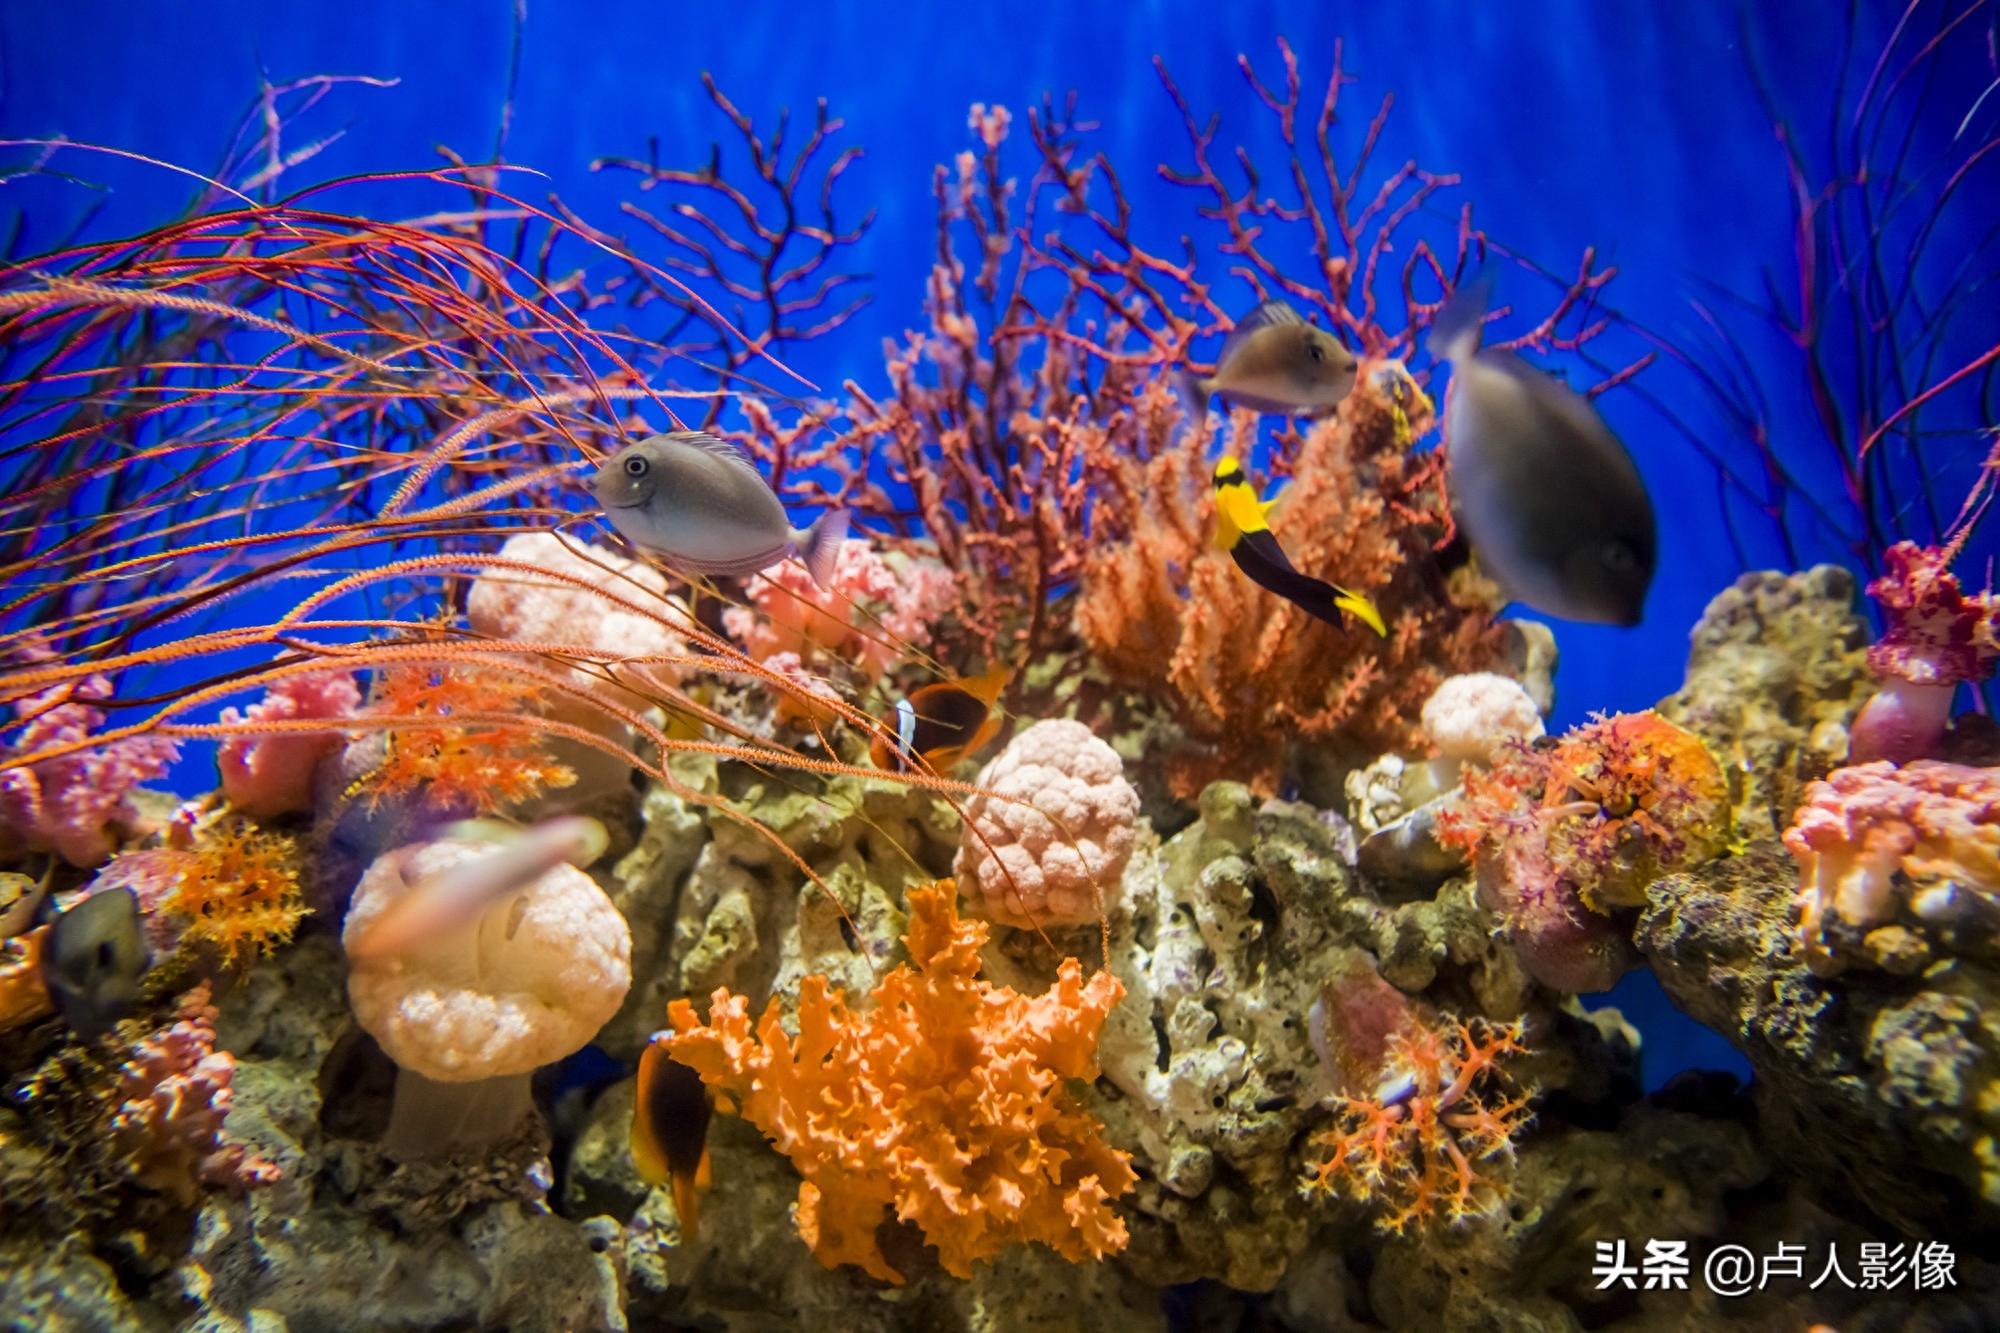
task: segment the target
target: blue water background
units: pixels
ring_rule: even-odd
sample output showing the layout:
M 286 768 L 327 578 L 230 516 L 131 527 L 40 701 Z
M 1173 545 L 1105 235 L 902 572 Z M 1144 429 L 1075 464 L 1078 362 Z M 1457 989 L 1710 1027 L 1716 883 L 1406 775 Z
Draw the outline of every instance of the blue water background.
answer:
M 1193 196 L 1160 183 L 1152 164 L 1188 165 L 1187 137 L 1151 65 L 1161 55 L 1194 108 L 1222 113 L 1225 140 L 1275 141 L 1234 60 L 1243 51 L 1272 80 L 1280 34 L 1299 50 L 1308 106 L 1316 108 L 1337 36 L 1346 42 L 1345 124 L 1356 135 L 1386 91 L 1397 97 L 1376 161 L 1384 171 L 1412 157 L 1431 171 L 1461 173 L 1481 227 L 1551 270 L 1570 270 L 1586 245 L 1621 269 L 1610 303 L 1659 331 L 1687 334 L 1696 278 L 1754 295 L 1765 271 L 1789 272 L 1791 211 L 1780 150 L 1747 76 L 1736 3 L 1629 0 L 1433 0 L 1420 4 L 1085 3 L 1053 5 L 531 3 L 523 27 L 505 158 L 547 175 L 514 183 L 533 198 L 550 189 L 597 226 L 640 233 L 616 211 L 636 194 L 631 177 L 589 172 L 595 156 L 643 156 L 658 135 L 662 162 L 692 167 L 721 139 L 725 173 L 743 170 L 743 153 L 700 87 L 704 69 L 760 123 L 786 105 L 801 119 L 820 95 L 847 124 L 840 142 L 866 149 L 839 193 L 845 222 L 873 207 L 877 220 L 848 263 L 871 274 L 872 303 L 836 335 L 789 352 L 787 361 L 822 386 L 882 384 L 881 341 L 922 325 L 921 298 L 935 250 L 931 171 L 969 146 L 968 104 L 1004 104 L 1016 112 L 1015 166 L 1029 172 L 1022 113 L 1045 92 L 1080 91 L 1079 112 L 1100 125 L 1090 142 L 1117 163 L 1144 226 L 1162 248 L 1192 223 Z M 104 4 L 0 6 L 0 137 L 66 137 L 209 170 L 263 78 L 350 73 L 398 80 L 394 87 L 343 89 L 294 128 L 290 143 L 343 134 L 289 180 L 440 165 L 438 143 L 477 161 L 493 154 L 517 34 L 513 4 Z M 1557 729 L 1597 711 L 1645 708 L 1680 684 L 1688 627 L 1740 568 L 1721 527 L 1714 475 L 1685 440 L 1633 395 L 1611 394 L 1601 406 L 1641 463 L 1662 514 L 1661 571 L 1640 629 L 1560 625 Z M 154 168 L 67 150 L 51 164 L 92 184 L 28 177 L 0 186 L 0 218 L 19 210 L 27 253 L 58 243 L 85 217 L 85 238 L 135 233 L 177 214 L 195 190 L 191 181 Z M 1749 26 L 1781 103 L 1810 121 L 1824 115 L 1845 34 L 1839 5 L 1783 0 L 1754 6 Z M 1649 1083 L 1687 1066 L 1745 1068 L 1723 1040 L 1677 1015 L 1642 973 L 1610 995 L 1647 1032 Z M 386 185 L 339 195 L 340 207 L 394 218 L 440 206 Z M 1727 444 L 1684 378 L 1664 367 L 1646 383 Z M 1785 411 L 1804 412 L 1796 376 L 1768 343 L 1754 347 Z M 1969 107 L 1983 82 L 1977 69 L 1949 70 L 1945 103 Z M 1881 34 L 1896 8 L 1863 7 L 1862 27 Z M 1547 298 L 1511 273 L 1501 295 Z M 1776 546 L 1752 543 L 1751 565 L 1778 561 Z

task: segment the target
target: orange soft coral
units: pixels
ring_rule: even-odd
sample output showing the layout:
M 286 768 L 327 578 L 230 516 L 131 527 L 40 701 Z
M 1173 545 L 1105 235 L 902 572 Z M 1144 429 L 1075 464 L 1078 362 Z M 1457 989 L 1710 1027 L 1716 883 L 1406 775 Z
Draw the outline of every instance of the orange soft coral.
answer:
M 955 887 L 948 881 L 909 893 L 911 915 L 906 942 L 914 967 L 898 967 L 872 992 L 875 1009 L 857 1017 L 820 976 L 807 976 L 799 989 L 797 1039 L 786 1035 L 774 1000 L 752 1034 L 747 998 L 717 990 L 707 1027 L 684 1000 L 669 1009 L 671 1055 L 738 1099 L 742 1114 L 763 1130 L 803 1174 L 797 1210 L 799 1232 L 825 1266 L 852 1263 L 885 1282 L 903 1282 L 877 1245 L 876 1232 L 889 1210 L 922 1229 L 947 1272 L 962 1278 L 1013 1241 L 1040 1241 L 1075 1263 L 1124 1249 L 1128 1231 L 1108 1202 L 1133 1189 L 1129 1155 L 1104 1144 L 1097 1121 L 1066 1088 L 1065 1079 L 1095 1077 L 1097 1033 L 1125 989 L 1106 971 L 1084 983 L 1080 963 L 1067 958 L 1049 992 L 1033 998 L 977 980 L 986 926 L 958 920 Z
M 388 733 L 386 758 L 356 786 L 368 793 L 371 803 L 424 790 L 437 806 L 488 812 L 538 796 L 547 788 L 569 786 L 577 780 L 571 769 L 550 759 L 533 731 L 454 719 L 483 716 L 533 715 L 540 701 L 540 686 L 491 667 L 396 665 L 381 671 L 364 715 L 437 718 L 441 726 L 399 725 Z
M 1215 529 L 1209 434 L 1188 421 L 1163 378 L 1138 395 L 1139 439 L 1100 502 L 1085 561 L 1075 623 L 1086 642 L 1119 683 L 1145 690 L 1167 704 L 1194 746 L 1165 760 L 1174 791 L 1189 797 L 1215 778 L 1234 778 L 1267 795 L 1279 787 L 1288 737 L 1324 741 L 1340 735 L 1359 751 L 1406 749 L 1416 742 L 1422 705 L 1448 676 L 1492 668 L 1502 656 L 1506 633 L 1472 589 L 1447 590 L 1431 569 L 1430 547 L 1450 529 L 1436 456 L 1411 454 L 1411 441 L 1429 427 L 1431 404 L 1393 367 L 1372 363 L 1337 416 L 1311 427 L 1283 461 L 1292 478 L 1278 493 L 1270 524 L 1299 568 L 1370 596 L 1389 622 L 1386 639 L 1361 630 L 1337 631 L 1250 582 L 1212 541 Z M 1237 419 L 1227 450 L 1244 459 L 1256 437 L 1248 416 Z
M 196 830 L 191 848 L 167 853 L 174 858 L 176 885 L 162 907 L 188 922 L 180 938 L 186 945 L 213 944 L 230 962 L 243 963 L 288 941 L 306 911 L 299 884 L 299 853 L 293 837 L 261 832 L 247 820 L 224 816 Z
M 1432 1221 L 1449 1223 L 1488 1211 L 1500 1197 L 1494 1182 L 1474 1169 L 1483 1159 L 1512 1156 L 1513 1140 L 1531 1118 L 1527 1095 L 1498 1090 L 1500 1058 L 1523 1053 L 1520 1024 L 1499 1025 L 1475 1019 L 1413 1026 L 1389 1034 L 1376 1093 L 1366 1098 L 1335 1093 L 1326 1102 L 1336 1113 L 1335 1123 L 1312 1140 L 1327 1156 L 1308 1171 L 1302 1187 L 1307 1196 L 1337 1192 L 1383 1206 L 1376 1225 L 1394 1233 Z

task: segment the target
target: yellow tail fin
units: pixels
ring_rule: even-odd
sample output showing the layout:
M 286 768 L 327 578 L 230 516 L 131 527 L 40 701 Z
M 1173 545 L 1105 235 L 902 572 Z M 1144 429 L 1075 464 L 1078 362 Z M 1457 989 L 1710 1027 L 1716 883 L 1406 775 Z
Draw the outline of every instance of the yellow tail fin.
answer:
M 1386 626 L 1379 612 L 1372 602 L 1364 596 L 1336 585 L 1336 605 L 1364 622 L 1381 637 L 1386 637 Z

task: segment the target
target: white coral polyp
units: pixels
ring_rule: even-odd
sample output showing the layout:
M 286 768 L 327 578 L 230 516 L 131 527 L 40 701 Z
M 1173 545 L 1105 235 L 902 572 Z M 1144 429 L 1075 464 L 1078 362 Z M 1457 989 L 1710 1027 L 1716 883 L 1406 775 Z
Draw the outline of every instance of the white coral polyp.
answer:
M 978 776 L 981 793 L 964 803 L 966 819 L 954 870 L 970 911 L 1000 923 L 1024 928 L 1092 922 L 1118 905 L 1123 872 L 1133 849 L 1140 797 L 1123 775 L 1123 762 L 1115 751 L 1080 722 L 1049 719 L 1023 730 Z
M 574 867 L 563 863 L 483 912 L 402 954 L 356 961 L 349 975 L 349 995 L 357 1021 L 400 1067 L 439 1082 L 460 1083 L 526 1073 L 571 1054 L 590 1041 L 620 1007 L 630 986 L 630 937 L 626 922 L 594 880 Z M 357 940 L 390 905 L 426 881 L 467 860 L 493 854 L 490 844 L 448 840 L 389 853 L 372 864 L 356 889 L 342 937 Z
M 1480 672 L 1453 676 L 1441 683 L 1424 705 L 1421 716 L 1423 729 L 1439 756 L 1461 763 L 1489 764 L 1498 748 L 1509 740 L 1532 740 L 1544 734 L 1544 724 L 1532 698 L 1516 680 L 1496 673 Z

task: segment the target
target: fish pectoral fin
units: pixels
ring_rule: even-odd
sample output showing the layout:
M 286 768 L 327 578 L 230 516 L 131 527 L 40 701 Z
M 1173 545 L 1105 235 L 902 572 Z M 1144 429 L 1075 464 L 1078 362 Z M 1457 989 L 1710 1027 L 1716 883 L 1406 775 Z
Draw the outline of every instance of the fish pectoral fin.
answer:
M 1336 592 L 1335 605 L 1367 624 L 1380 637 L 1386 637 L 1386 625 L 1380 613 L 1371 600 L 1360 594 L 1333 584 Z
M 712 1182 L 712 1161 L 709 1149 L 705 1146 L 693 1178 L 695 1186 L 700 1189 L 706 1189 L 710 1187 Z

